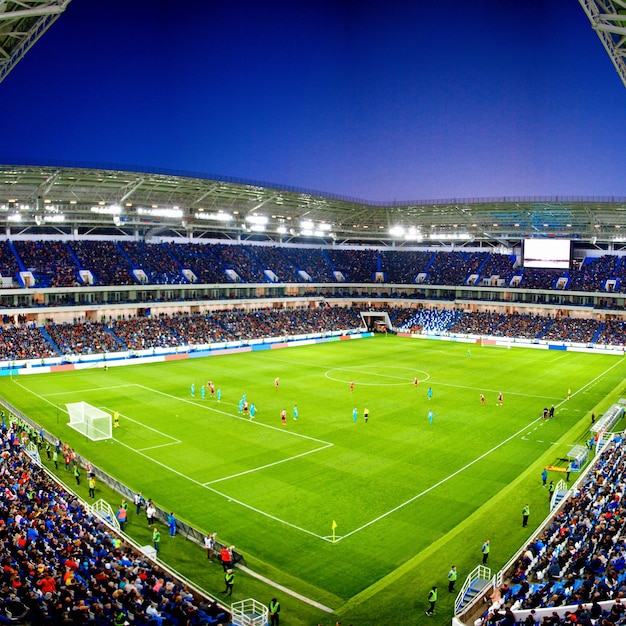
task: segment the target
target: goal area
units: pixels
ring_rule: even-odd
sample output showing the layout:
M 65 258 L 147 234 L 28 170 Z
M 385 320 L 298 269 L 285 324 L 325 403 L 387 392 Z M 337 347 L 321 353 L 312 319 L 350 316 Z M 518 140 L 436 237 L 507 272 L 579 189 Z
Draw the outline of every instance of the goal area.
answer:
M 65 404 L 69 415 L 69 426 L 90 439 L 95 441 L 112 438 L 112 418 L 110 414 L 85 402 Z

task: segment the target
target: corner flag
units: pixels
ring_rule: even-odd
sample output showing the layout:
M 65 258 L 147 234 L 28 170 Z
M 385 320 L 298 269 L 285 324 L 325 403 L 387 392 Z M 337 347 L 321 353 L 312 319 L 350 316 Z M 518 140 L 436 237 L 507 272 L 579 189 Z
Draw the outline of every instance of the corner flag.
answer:
M 333 520 L 332 523 L 331 527 L 332 529 L 332 537 L 333 543 L 335 540 L 335 530 L 337 526 L 337 524 L 335 520 Z

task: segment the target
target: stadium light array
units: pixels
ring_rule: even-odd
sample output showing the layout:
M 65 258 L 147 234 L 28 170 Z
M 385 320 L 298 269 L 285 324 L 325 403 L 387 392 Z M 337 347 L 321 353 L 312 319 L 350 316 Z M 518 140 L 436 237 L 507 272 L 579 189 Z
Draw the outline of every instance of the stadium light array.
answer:
M 253 214 L 255 215 L 250 215 L 246 216 L 245 221 L 253 225 L 261 225 L 265 226 L 268 222 L 268 217 L 264 215 L 259 215 Z
M 430 239 L 445 240 L 470 240 L 471 236 L 467 233 L 430 233 L 429 237 Z
M 195 212 L 195 219 L 206 220 L 211 220 L 225 222 L 233 220 L 233 216 L 229 213 L 221 211 L 216 213 L 202 212 Z
M 137 213 L 140 215 L 146 215 L 155 217 L 178 218 L 183 218 L 183 211 L 179 208 L 153 208 L 148 209 L 142 208 L 137 208 Z
M 90 211 L 97 214 L 114 215 L 119 215 L 122 211 L 121 205 L 113 204 L 115 205 L 103 206 L 92 206 Z

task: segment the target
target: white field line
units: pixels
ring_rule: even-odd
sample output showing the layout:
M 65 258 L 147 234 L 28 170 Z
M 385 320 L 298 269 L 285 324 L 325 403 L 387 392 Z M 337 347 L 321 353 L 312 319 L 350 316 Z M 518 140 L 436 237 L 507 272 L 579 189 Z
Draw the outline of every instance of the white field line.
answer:
M 277 517 L 230 496 L 216 489 L 206 485 L 175 469 L 149 456 L 127 444 L 117 440 L 112 440 L 116 443 L 143 457 L 149 461 L 178 476 L 196 485 L 224 498 L 229 502 L 233 502 L 247 509 L 264 516 L 289 527 L 319 539 L 325 539 L 321 535 Z M 16 384 L 26 391 L 46 402 L 56 407 L 56 405 L 37 393 L 29 389 L 15 380 Z M 67 413 L 64 409 L 62 410 Z
M 372 525 L 420 498 L 464 471 L 488 456 L 501 447 L 524 432 L 528 428 L 537 423 L 541 423 L 542 417 L 538 417 L 512 435 L 481 455 L 425 490 L 377 517 L 372 520 L 336 539 L 336 543 Z M 576 395 L 581 392 L 588 386 L 593 384 L 622 362 L 618 361 L 578 390 L 572 393 L 572 396 Z M 560 406 L 568 401 L 565 399 L 556 406 Z
M 306 534 L 330 543 L 337 543 L 375 524 L 408 505 L 452 479 L 488 456 L 522 433 L 534 424 L 539 423 L 542 417 L 538 417 L 530 422 L 518 431 L 465 465 L 426 489 L 357 528 L 333 540 L 327 536 L 323 536 L 261 510 L 237 499 L 230 497 L 226 494 L 208 485 L 204 484 L 161 462 L 156 460 L 141 452 L 117 440 L 116 442 L 154 463 L 173 473 L 193 483 L 245 508 Z M 613 369 L 622 363 L 621 359 L 608 368 L 585 385 L 572 393 L 572 397 L 582 392 L 588 387 L 592 385 Z M 181 398 L 140 385 L 136 386 L 179 400 Z M 52 403 L 38 394 L 17 383 L 20 387 L 47 402 Z M 265 426 L 284 433 L 281 429 L 260 423 L 255 423 L 259 426 Z M 300 436 L 324 443 L 330 443 L 301 435 Z M 188 403 L 197 405 L 197 403 L 182 399 Z M 563 400 L 557 406 L 564 404 L 568 400 Z M 217 412 L 231 415 L 222 411 Z M 289 433 L 296 436 L 298 433 Z
M 181 398 L 168 393 L 153 389 L 137 383 L 136 386 L 181 402 L 193 405 L 193 406 L 221 414 L 231 418 L 237 419 L 254 426 L 268 428 L 279 432 L 319 443 L 326 448 L 335 444 L 320 439 L 291 431 L 287 431 L 281 428 L 253 420 L 242 416 L 218 409 L 212 406 L 208 406 L 186 398 Z
M 48 393 L 40 397 L 49 397 L 62 395 L 75 394 L 79 394 L 93 392 L 100 392 L 105 391 L 111 389 L 116 389 L 126 387 L 131 387 L 136 385 L 133 383 L 129 383 L 127 384 L 123 384 L 111 386 L 94 388 L 82 389 L 77 390 Z
M 126 421 L 132 422 L 144 428 L 152 431 L 171 440 L 171 443 L 167 444 L 163 444 L 158 446 L 152 446 L 155 447 L 162 447 L 165 445 L 181 444 L 180 440 L 143 423 L 128 416 L 120 413 L 119 415 Z M 113 414 L 114 410 L 106 406 L 102 406 L 101 409 L 106 410 Z M 143 448 L 146 449 L 152 449 L 150 448 Z
M 152 450 L 171 446 L 177 445 L 181 443 L 181 442 L 177 440 L 169 443 L 162 444 L 143 448 L 138 448 L 137 451 L 140 452 Z
M 305 452 L 271 463 L 251 469 L 213 480 L 203 483 L 203 487 L 209 485 L 228 480 L 234 478 L 252 473 L 288 462 L 323 450 L 334 445 L 335 444 L 330 443 L 327 445 Z

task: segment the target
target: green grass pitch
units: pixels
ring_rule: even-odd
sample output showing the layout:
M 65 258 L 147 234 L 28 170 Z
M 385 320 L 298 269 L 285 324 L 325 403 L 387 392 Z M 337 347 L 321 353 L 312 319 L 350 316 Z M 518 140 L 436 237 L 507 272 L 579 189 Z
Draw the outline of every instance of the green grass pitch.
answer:
M 482 540 L 491 539 L 490 565 L 496 572 L 548 513 L 548 497 L 538 478 L 542 467 L 554 463 L 587 434 L 591 410 L 598 415 L 621 395 L 626 368 L 622 357 L 552 351 L 472 346 L 469 357 L 467 344 L 382 337 L 149 365 L 5 378 L 0 381 L 5 398 L 101 468 L 205 532 L 217 531 L 220 538 L 240 549 L 253 569 L 337 610 L 345 624 L 415 623 L 426 607 L 426 593 L 432 584 L 439 584 L 440 600 L 434 623 L 449 623 L 454 594 L 447 594 L 446 573 L 453 562 L 459 569 L 458 589 L 467 573 L 480 562 Z M 91 442 L 68 427 L 65 404 L 82 400 L 110 412 L 119 411 L 121 425 L 110 441 Z M 254 421 L 238 414 L 238 402 L 243 393 L 258 408 Z M 296 605 L 284 623 L 332 623 L 329 617 L 298 617 Z M 221 401 L 199 393 L 209 379 L 221 390 Z M 531 505 L 531 528 L 521 528 L 521 507 Z M 544 406 L 556 405 L 555 420 L 539 419 Z M 287 411 L 287 424 L 281 425 L 280 410 Z M 496 405 L 499 391 L 504 394 L 504 406 Z M 363 408 L 369 408 L 369 423 L 364 423 Z M 293 420 L 293 408 L 297 403 L 299 419 Z M 380 621 L 382 611 L 391 621 Z

